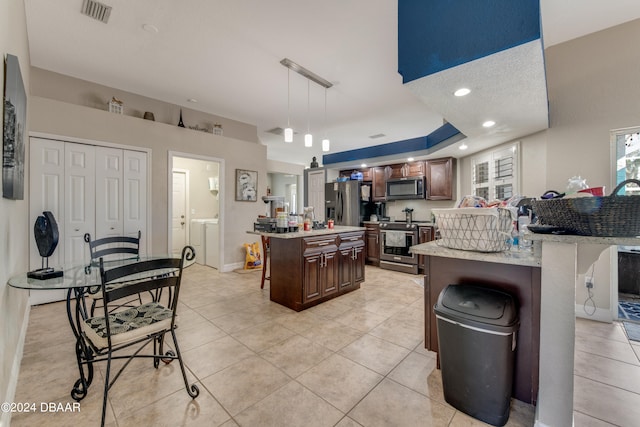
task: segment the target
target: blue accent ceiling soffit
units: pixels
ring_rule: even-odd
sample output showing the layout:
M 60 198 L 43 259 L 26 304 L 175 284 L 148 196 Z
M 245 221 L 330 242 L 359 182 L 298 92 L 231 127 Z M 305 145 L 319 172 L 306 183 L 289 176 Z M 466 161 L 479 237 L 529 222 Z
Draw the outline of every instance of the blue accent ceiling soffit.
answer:
M 464 135 L 450 123 L 447 123 L 426 136 L 401 141 L 378 145 L 347 151 L 323 155 L 322 164 L 326 165 L 374 158 L 421 151 L 428 150 L 445 141 L 457 136 L 461 139 Z
M 540 9 L 539 0 L 398 0 L 398 71 L 403 77 L 405 83 L 535 40 L 540 38 Z

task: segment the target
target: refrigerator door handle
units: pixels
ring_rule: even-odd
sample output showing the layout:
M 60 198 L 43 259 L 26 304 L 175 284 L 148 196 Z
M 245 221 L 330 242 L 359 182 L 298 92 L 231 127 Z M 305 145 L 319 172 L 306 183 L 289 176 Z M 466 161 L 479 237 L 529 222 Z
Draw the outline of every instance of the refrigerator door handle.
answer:
M 342 222 L 342 214 L 343 204 L 342 197 L 342 193 L 339 191 L 337 194 L 336 218 L 339 224 L 343 223 Z

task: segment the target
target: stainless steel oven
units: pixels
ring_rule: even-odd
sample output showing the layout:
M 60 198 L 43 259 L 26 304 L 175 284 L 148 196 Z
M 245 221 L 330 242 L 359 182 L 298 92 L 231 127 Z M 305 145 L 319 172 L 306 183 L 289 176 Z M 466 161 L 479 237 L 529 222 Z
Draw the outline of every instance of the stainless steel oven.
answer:
M 380 222 L 380 267 L 382 268 L 414 274 L 418 274 L 418 256 L 409 252 L 410 247 L 418 244 L 418 227 L 414 224 L 387 222 Z

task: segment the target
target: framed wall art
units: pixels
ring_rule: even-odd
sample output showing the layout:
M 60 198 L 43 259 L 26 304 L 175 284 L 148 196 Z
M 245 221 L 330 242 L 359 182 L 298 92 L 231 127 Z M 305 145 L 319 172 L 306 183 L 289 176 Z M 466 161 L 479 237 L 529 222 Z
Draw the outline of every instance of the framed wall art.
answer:
M 3 197 L 9 199 L 22 200 L 24 196 L 25 139 L 26 135 L 26 94 L 17 57 L 7 53 L 5 63 L 5 73 L 3 107 L 3 136 L 2 179 Z
M 257 172 L 248 170 L 236 169 L 236 201 L 257 201 Z

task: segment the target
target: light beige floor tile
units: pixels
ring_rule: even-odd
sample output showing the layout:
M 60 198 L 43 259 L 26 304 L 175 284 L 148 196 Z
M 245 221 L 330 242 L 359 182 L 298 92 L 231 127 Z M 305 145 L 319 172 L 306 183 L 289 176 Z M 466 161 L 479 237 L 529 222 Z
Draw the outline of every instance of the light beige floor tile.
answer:
M 334 319 L 344 325 L 365 333 L 373 329 L 385 321 L 389 317 L 367 311 L 365 308 L 357 308 L 340 315 Z
M 301 336 L 297 335 L 291 337 L 279 345 L 271 347 L 259 354 L 262 357 L 287 373 L 290 377 L 295 378 L 315 366 L 323 360 L 332 355 L 332 351 Z
M 297 379 L 300 383 L 318 395 L 337 408 L 346 413 L 382 380 L 382 376 L 342 356 L 336 354 L 326 359 L 319 364 L 302 375 Z
M 613 427 L 614 425 L 598 419 L 592 417 L 581 413 L 574 410 L 574 426 L 579 427 Z
M 393 316 L 385 321 L 368 333 L 372 335 L 401 346 L 411 350 L 415 348 L 417 344 L 421 342 L 424 338 L 424 324 L 419 324 L 416 322 L 405 321 L 400 317 Z
M 603 338 L 620 341 L 621 342 L 628 342 L 628 340 L 620 322 L 605 323 L 581 318 L 576 318 L 576 334 L 585 335 L 596 335 Z
M 358 404 L 348 415 L 363 426 L 371 427 L 404 426 L 448 426 L 454 415 L 455 411 L 441 404 L 392 381 L 385 379 Z
M 636 393 L 640 393 L 640 366 L 630 364 L 588 353 L 576 351 L 575 356 L 574 370 L 575 375 L 592 379 L 606 384 L 611 385 Z
M 295 334 L 296 333 L 278 323 L 274 322 L 268 322 L 230 334 L 245 345 L 256 352 L 260 352 L 271 347 L 281 343 Z
M 640 366 L 640 363 L 630 343 L 604 338 L 598 335 L 577 333 L 575 343 L 575 350 L 597 355 Z
M 337 427 L 363 427 L 362 425 L 358 423 L 354 420 L 347 416 L 345 416 L 339 423 L 334 426 Z
M 636 426 L 640 417 L 640 395 L 633 393 L 592 380 L 584 378 L 580 376 L 574 376 L 574 411 L 578 412 L 603 421 L 619 426 Z
M 361 337 L 339 351 L 340 354 L 382 375 L 386 375 L 402 360 L 409 354 L 410 350 L 373 336 L 368 334 Z
M 234 417 L 241 426 L 280 427 L 293 427 L 297 426 L 314 427 L 328 427 L 333 426 L 342 418 L 344 414 L 295 381 L 291 382 L 260 402 Z
M 307 309 L 311 313 L 321 318 L 328 319 L 334 319 L 339 316 L 350 311 L 352 307 L 346 303 L 342 302 L 342 298 L 348 296 L 349 294 L 342 296 L 318 305 Z M 352 294 L 359 291 L 358 290 L 350 293 Z
M 318 323 L 315 327 L 302 332 L 301 335 L 333 351 L 337 351 L 354 341 L 363 335 L 363 333 L 357 330 L 344 325 L 332 320 L 325 320 L 321 323 Z
M 232 416 L 234 416 L 277 390 L 289 382 L 291 378 L 262 358 L 255 356 L 245 359 L 219 372 L 204 379 L 203 384 Z
M 226 333 L 216 326 L 205 320 L 206 321 L 193 324 L 189 324 L 181 323 L 176 330 L 176 335 L 180 349 L 184 354 L 184 352 L 218 339 L 227 335 Z M 174 343 L 170 342 L 171 346 Z
M 440 398 L 441 388 L 439 388 L 433 396 L 430 395 L 428 378 L 433 373 L 439 374 L 436 368 L 436 357 L 434 352 L 429 355 L 424 355 L 414 352 L 412 352 L 403 360 L 389 373 L 388 378 L 393 380 L 409 388 L 426 396 Z
M 197 384 L 200 390 L 199 396 L 193 400 L 183 389 L 142 408 L 118 418 L 118 427 L 129 427 L 152 426 L 157 427 L 200 426 L 205 427 L 222 425 L 231 419 L 229 415 L 222 407 L 207 391 L 201 384 Z
M 188 351 L 183 352 L 183 358 L 189 368 L 197 378 L 201 380 L 229 366 L 255 354 L 255 353 L 229 335 Z
M 325 321 L 325 319 L 314 314 L 310 310 L 305 310 L 301 312 L 297 312 L 291 311 L 275 318 L 274 321 L 297 333 L 301 333 L 315 327 L 320 323 Z

